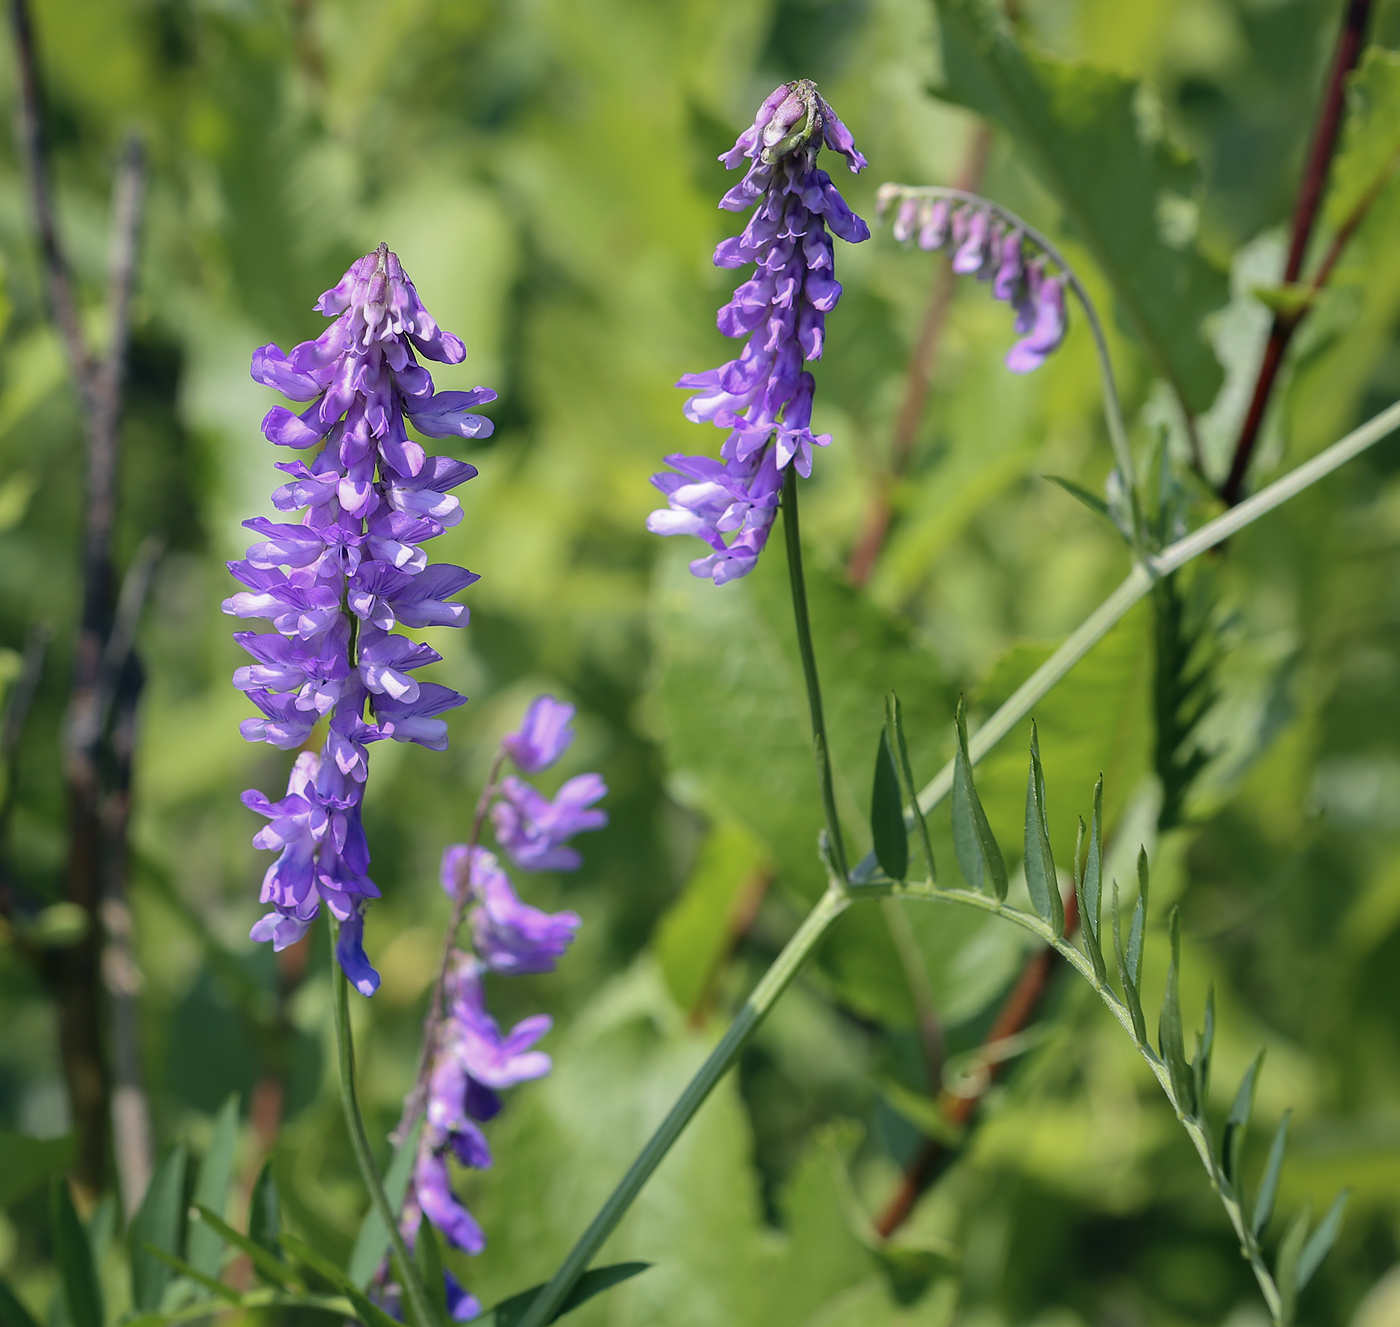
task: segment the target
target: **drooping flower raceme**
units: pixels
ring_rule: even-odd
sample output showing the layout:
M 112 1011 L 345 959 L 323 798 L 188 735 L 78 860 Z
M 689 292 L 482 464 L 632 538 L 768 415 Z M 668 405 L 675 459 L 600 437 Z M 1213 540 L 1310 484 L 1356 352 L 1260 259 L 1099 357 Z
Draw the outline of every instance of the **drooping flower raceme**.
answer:
M 801 365 L 822 356 L 826 315 L 840 298 L 830 232 L 853 244 L 869 238 L 867 223 L 852 213 L 816 159 L 823 144 L 845 157 L 853 172 L 867 166 L 850 134 L 809 80 L 800 80 L 778 87 L 761 106 L 753 124 L 720 159 L 731 169 L 748 160 L 746 177 L 723 197 L 719 206 L 732 211 L 756 207 L 743 235 L 723 241 L 714 252 L 715 265 L 732 268 L 755 262 L 755 276 L 740 285 L 718 315 L 718 326 L 727 337 L 749 337 L 740 357 L 716 369 L 684 376 L 677 385 L 694 390 L 684 409 L 688 419 L 730 431 L 717 461 L 707 456 L 667 455 L 671 470 L 652 477 L 669 504 L 649 517 L 648 529 L 657 534 L 689 534 L 703 539 L 713 551 L 690 564 L 692 572 L 720 584 L 751 572 L 765 546 L 778 509 L 784 470 L 792 464 L 803 477 L 811 473 L 813 447 L 828 445 L 830 436 L 811 433 L 814 379 Z
M 429 1072 L 427 1118 L 419 1144 L 410 1196 L 402 1215 L 405 1238 L 414 1240 L 421 1217 L 429 1220 L 452 1246 L 475 1255 L 486 1245 L 481 1227 L 452 1191 L 449 1160 L 481 1170 L 494 1163 L 482 1126 L 501 1110 L 500 1091 L 549 1072 L 550 1056 L 534 1048 L 552 1024 L 547 1015 L 526 1018 L 505 1033 L 486 1009 L 483 978 L 489 971 L 503 976 L 552 972 L 581 924 L 575 912 L 546 913 L 521 900 L 497 856 L 483 847 L 459 844 L 444 851 L 441 870 L 442 887 L 453 898 L 466 881 L 472 950 L 453 953 L 447 981 L 448 1011 Z M 582 859 L 566 841 L 578 832 L 604 827 L 608 816 L 591 805 L 608 792 L 600 776 L 588 773 L 569 780 L 551 800 L 517 777 L 508 775 L 490 812 L 500 846 L 522 870 L 573 870 Z M 502 739 L 502 748 L 523 772 L 538 773 L 554 763 L 571 743 L 574 708 L 544 695 L 532 703 L 519 730 Z M 479 1302 L 454 1281 L 448 1283 L 452 1316 L 465 1321 L 480 1312 Z
M 272 344 L 253 355 L 253 379 L 309 406 L 299 414 L 280 406 L 269 411 L 261 426 L 268 440 L 308 456 L 277 464 L 289 479 L 271 495 L 275 509 L 297 519 L 245 521 L 260 538 L 229 570 L 245 587 L 222 604 L 229 615 L 270 620 L 276 633 L 238 632 L 235 637 L 254 660 L 233 677 L 261 714 L 242 723 L 243 737 L 287 749 L 303 746 L 323 719 L 327 728 L 319 752 L 303 750 L 295 760 L 286 796 L 274 803 L 256 790 L 243 794 L 245 804 L 270 820 L 253 842 L 280 855 L 265 875 L 260 898 L 272 908 L 253 928 L 252 937 L 282 948 L 300 938 L 324 904 L 341 924 L 336 956 L 359 991 L 371 995 L 380 981 L 363 951 L 363 908 L 379 892 L 367 874 L 370 854 L 360 819 L 370 743 L 387 738 L 444 750 L 448 729 L 441 715 L 467 698 L 442 685 L 416 680 L 411 673 L 442 658 L 434 649 L 397 633 L 396 627 L 464 626 L 469 611 L 453 597 L 478 577 L 461 566 L 429 563 L 421 544 L 461 521 L 461 507 L 449 491 L 476 474 L 474 466 L 426 451 L 408 435 L 407 423 L 429 437 L 485 438 L 493 425 L 472 409 L 496 398 L 490 389 L 437 392 L 418 356 L 453 365 L 465 358 L 465 347 L 428 315 L 396 255 L 383 246 L 354 264 L 315 307 L 336 322 L 319 338 L 285 353 Z
M 914 240 L 924 251 L 950 249 L 952 272 L 990 282 L 994 298 L 1011 303 L 1016 315 L 1015 330 L 1021 337 L 1007 354 L 1005 364 L 1014 373 L 1028 373 L 1039 367 L 1062 342 L 1067 330 L 1066 273 L 1049 273 L 1050 260 L 1019 227 L 1008 222 L 990 205 L 907 192 L 899 185 L 883 185 L 878 193 L 881 216 L 897 200 L 893 236 L 900 241 Z

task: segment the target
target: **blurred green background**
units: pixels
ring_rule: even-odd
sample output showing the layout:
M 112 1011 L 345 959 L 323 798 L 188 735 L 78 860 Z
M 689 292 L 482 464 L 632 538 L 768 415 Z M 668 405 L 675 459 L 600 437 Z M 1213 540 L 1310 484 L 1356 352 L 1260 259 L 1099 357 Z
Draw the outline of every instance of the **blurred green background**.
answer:
M 112 165 L 126 130 L 145 132 L 153 165 L 125 423 L 120 557 L 154 531 L 167 541 L 140 637 L 146 667 L 132 861 L 146 1077 L 159 1138 L 202 1144 L 230 1092 L 251 1112 L 239 1172 L 250 1179 L 270 1141 L 293 1225 L 330 1252 L 345 1252 L 364 1206 L 330 1079 L 325 935 L 279 959 L 246 941 L 262 871 L 241 789 L 282 790 L 289 757 L 241 741 L 225 568 L 278 478 L 257 422 L 276 399 L 247 376 L 252 348 L 319 335 L 314 298 L 380 239 L 400 253 L 427 306 L 470 350 L 438 387 L 495 386 L 495 437 L 461 451 L 481 469 L 437 554 L 482 574 L 435 678 L 469 693 L 446 754 L 377 745 L 365 814 L 382 901 L 370 913 L 366 943 L 385 984 L 356 1014 L 370 1132 L 381 1139 L 396 1119 L 447 904 L 435 881 L 441 847 L 462 838 L 495 741 L 542 688 L 577 703 L 579 738 L 558 777 L 597 767 L 610 783 L 608 830 L 585 839 L 581 873 L 528 880 L 532 902 L 580 911 L 585 928 L 557 975 L 496 983 L 491 1000 L 503 1021 L 550 1010 L 555 1075 L 517 1090 L 491 1134 L 497 1169 L 460 1178 L 491 1242 L 459 1271 L 486 1303 L 547 1276 L 819 888 L 816 798 L 778 551 L 750 581 L 717 591 L 685 574 L 693 548 L 644 533 L 663 454 L 715 450 L 718 434 L 684 422 L 676 378 L 729 357 L 713 317 L 734 282 L 709 253 L 740 222 L 714 207 L 728 177 L 716 160 L 777 81 L 813 76 L 872 163 L 837 185 L 870 220 L 880 182 L 951 183 L 980 122 L 931 94 L 941 72 L 936 15 L 927 0 L 37 0 L 62 224 L 98 334 Z M 1281 1213 L 1356 1187 L 1341 1242 L 1303 1301 L 1307 1322 L 1400 1324 L 1400 1277 L 1352 1314 L 1400 1256 L 1400 447 L 1390 442 L 1246 533 L 1192 577 L 1220 655 L 1185 826 L 1155 833 L 1150 615 L 1135 611 L 1038 711 L 1056 848 L 1065 860 L 1102 768 L 1120 880 L 1142 839 L 1154 853 L 1153 934 L 1170 901 L 1182 903 L 1188 1020 L 1217 986 L 1220 1114 L 1251 1055 L 1266 1045 L 1261 1138 L 1290 1104 L 1297 1118 Z M 657 1267 L 578 1314 L 584 1324 L 1160 1324 L 1264 1321 L 1225 1220 L 1151 1076 L 1088 990 L 1062 980 L 971 1140 L 889 1249 L 872 1248 L 868 1227 L 917 1149 L 923 1076 L 912 1001 L 884 913 L 855 909 L 666 1163 L 608 1249 Z M 1121 579 L 1128 562 L 1114 532 L 1042 476 L 1058 473 L 1099 492 L 1110 465 L 1092 346 L 1081 318 L 1043 371 L 1015 379 L 1001 368 L 1011 320 L 975 282 L 958 289 L 890 536 L 867 587 L 852 589 L 844 569 L 882 481 L 911 349 L 940 259 L 902 249 L 884 229 L 836 259 L 845 290 L 818 375 L 817 427 L 835 435 L 805 492 L 804 530 L 843 801 L 859 849 L 884 690 L 900 690 L 921 781 L 944 761 L 958 693 L 983 716 Z M 1206 327 L 1226 376 L 1201 430 L 1214 472 L 1224 469 L 1268 322 L 1251 289 L 1276 277 L 1308 130 L 1341 10 L 1332 0 L 1025 0 L 1017 31 L 1028 46 L 1140 80 L 1134 114 L 1196 158 L 1186 237 L 1234 294 Z M 58 744 L 74 625 L 82 438 L 59 344 L 45 316 L 23 184 L 9 140 L 0 149 L 0 670 L 11 681 L 32 625 L 50 623 L 54 641 L 14 767 L 0 852 L 7 887 L 30 913 L 60 898 L 65 828 Z M 1260 455 L 1261 477 L 1298 462 L 1400 395 L 1400 189 L 1375 205 L 1296 350 Z M 0 928 L 0 1268 L 38 1305 L 49 1287 L 41 1168 L 19 1164 L 16 1135 L 60 1139 L 68 1126 L 50 999 L 31 962 Z M 975 1046 L 1026 953 L 1018 932 L 947 909 L 906 914 L 955 1057 Z M 995 132 L 983 189 L 1061 240 L 1108 311 L 1109 290 L 1010 138 Z M 1137 342 L 1109 327 L 1122 388 L 1142 455 L 1171 408 Z M 983 796 L 1004 845 L 1019 844 L 1025 728 L 984 763 Z M 1371 39 L 1400 47 L 1400 2 L 1378 6 Z M 1160 938 L 1148 956 L 1149 1005 L 1166 967 Z M 953 872 L 945 813 L 933 826 L 945 879 Z M 5 46 L 0 103 L 15 102 L 14 60 Z

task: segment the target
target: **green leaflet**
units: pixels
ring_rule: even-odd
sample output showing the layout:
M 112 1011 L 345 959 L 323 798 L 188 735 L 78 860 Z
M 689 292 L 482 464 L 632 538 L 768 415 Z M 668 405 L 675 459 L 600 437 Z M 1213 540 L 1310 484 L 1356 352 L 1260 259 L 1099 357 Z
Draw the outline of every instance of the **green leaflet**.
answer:
M 1180 921 L 1179 908 L 1173 904 L 1169 921 L 1171 953 L 1159 1023 L 1159 1050 L 1167 1066 L 1178 1109 L 1182 1116 L 1190 1118 L 1196 1114 L 1195 1084 L 1191 1068 L 1186 1061 L 1179 989 L 1180 947 Z
M 954 848 L 960 871 L 972 889 L 985 889 L 999 899 L 1005 899 L 1008 886 L 1007 874 L 1001 852 L 993 835 L 974 783 L 968 745 L 964 700 L 960 699 L 955 719 L 957 747 L 951 805 Z
M 1287 1327 L 1294 1321 L 1299 1279 L 1300 1261 L 1311 1218 L 1311 1205 L 1307 1204 L 1291 1222 L 1279 1246 L 1276 1263 L 1275 1278 L 1281 1301 L 1280 1323 Z
M 1199 189 L 1199 172 L 1184 151 L 1147 132 L 1137 109 L 1143 86 L 1117 74 L 1030 51 L 1018 44 L 989 0 L 937 0 L 945 78 L 940 94 L 996 121 L 1009 132 L 1111 282 L 1128 324 L 1189 411 L 1200 412 L 1212 404 L 1223 375 L 1200 330 L 1203 317 L 1228 302 L 1227 278 L 1198 251 L 1193 239 L 1167 233 L 1165 220 L 1173 211 L 1189 214 Z
M 236 1093 L 228 1098 L 219 1112 L 209 1149 L 200 1166 L 193 1196 L 194 1200 L 220 1215 L 225 1215 L 232 1180 L 239 1119 L 239 1100 Z M 223 1245 L 216 1233 L 202 1222 L 188 1231 L 187 1254 L 189 1263 L 204 1274 L 217 1277 L 222 1265 Z
M 93 1262 L 88 1236 L 78 1216 L 66 1181 L 55 1177 L 50 1186 L 50 1224 L 59 1278 L 59 1289 L 71 1327 L 103 1327 L 104 1319 L 101 1292 Z
M 901 788 L 887 727 L 879 734 L 873 780 L 870 816 L 870 826 L 875 855 L 883 871 L 892 879 L 903 881 L 908 874 L 908 832 L 905 826 Z
M 1291 1109 L 1284 1113 L 1273 1139 L 1262 1178 L 1256 1196 L 1251 1223 L 1252 1230 L 1257 1239 L 1263 1236 L 1273 1212 L 1292 1113 Z
M 154 1171 L 141 1205 L 132 1222 L 129 1233 L 132 1297 L 135 1308 L 143 1313 L 159 1310 L 173 1271 L 160 1254 L 178 1257 L 180 1253 L 187 1155 L 182 1144 L 168 1150 Z
M 1208 1098 L 1209 1079 L 1215 1032 L 1215 995 L 1214 986 L 1212 982 L 1207 991 L 1203 1031 L 1197 1037 L 1196 1053 L 1191 1064 L 1195 1098 L 1198 1114 L 1203 1118 Z
M 1264 1058 L 1262 1049 L 1245 1072 L 1233 1103 L 1222 1135 L 1221 1152 L 1221 1167 L 1226 1180 L 1237 1193 L 1241 1192 L 1239 1165 L 1245 1136 L 1252 1111 L 1257 1077 Z
M 900 770 L 904 780 L 904 793 L 908 800 L 919 836 L 927 870 L 927 878 L 932 884 L 937 878 L 936 865 L 925 815 L 919 806 L 917 798 L 919 785 L 915 781 L 909 756 L 903 721 L 903 712 L 897 693 L 891 692 L 886 699 L 886 735 L 893 732 L 895 749 L 898 753 Z
M 1078 876 L 1078 897 L 1082 943 L 1100 982 L 1106 980 L 1106 967 L 1102 952 L 1101 929 L 1103 856 L 1103 777 L 1101 773 L 1094 788 L 1092 815 L 1088 833 L 1088 845 L 1082 873 Z M 1083 833 L 1083 822 L 1081 818 L 1080 829 Z
M 1400 152 L 1400 53 L 1373 45 L 1366 51 L 1357 70 L 1350 77 L 1348 89 L 1348 115 L 1340 149 L 1331 166 L 1331 183 L 1323 211 L 1324 220 L 1330 227 L 1340 227 L 1394 169 Z
M 271 1157 L 264 1164 L 256 1179 L 250 1196 L 248 1222 L 248 1238 L 275 1256 L 278 1250 L 278 1239 L 281 1227 L 280 1205 Z
M 251 1233 L 252 1225 L 250 1220 L 250 1235 L 241 1234 L 208 1209 L 196 1204 L 194 1209 L 201 1220 L 209 1224 L 223 1241 L 247 1255 L 260 1276 L 272 1286 L 300 1288 L 294 1270 L 279 1257 L 277 1252 L 267 1246 Z
M 389 1245 L 388 1233 L 372 1203 L 362 1220 L 348 1266 L 347 1275 L 350 1283 L 363 1291 L 369 1284 Z M 384 1178 L 384 1190 L 391 1207 L 397 1210 L 401 1207 L 411 1177 L 423 1121 L 421 1115 L 394 1154 Z
M 1121 930 L 1121 915 L 1118 886 L 1115 879 L 1112 888 L 1112 915 L 1115 958 L 1125 1003 L 1130 1015 L 1135 1036 L 1140 1048 L 1148 1046 L 1146 1026 L 1137 983 L 1133 969 L 1124 951 Z
M 1037 728 L 1032 721 L 1030 760 L 1026 798 L 1024 841 L 1024 867 L 1028 889 L 1035 909 L 1050 925 L 1056 936 L 1062 935 L 1064 930 L 1064 913 L 1050 841 L 1045 809 L 1046 802 L 1044 772 L 1041 764 Z
M 1299 1256 L 1296 1269 L 1296 1289 L 1300 1291 L 1305 1288 L 1333 1245 L 1340 1230 L 1341 1222 L 1351 1191 L 1345 1188 L 1338 1194 L 1330 1208 L 1303 1247 Z

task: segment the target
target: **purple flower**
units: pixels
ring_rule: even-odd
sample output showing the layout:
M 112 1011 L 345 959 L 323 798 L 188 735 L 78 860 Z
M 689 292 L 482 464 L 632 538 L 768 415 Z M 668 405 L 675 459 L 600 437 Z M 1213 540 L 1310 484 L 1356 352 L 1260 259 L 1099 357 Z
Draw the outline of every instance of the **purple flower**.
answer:
M 1011 226 L 985 202 L 954 203 L 946 198 L 933 199 L 907 194 L 900 185 L 883 185 L 879 195 L 880 212 L 898 199 L 891 233 L 901 242 L 916 235 L 920 249 L 953 248 L 952 271 L 991 281 L 993 297 L 1011 304 L 1016 313 L 1015 330 L 1021 338 L 1008 353 L 1004 362 L 1010 371 L 1024 374 L 1038 368 L 1063 341 L 1067 328 L 1065 293 L 1068 274 L 1046 275 L 1046 258 L 1018 226 Z M 1027 247 L 1034 256 L 1027 259 Z
M 244 588 L 223 603 L 226 613 L 270 620 L 276 634 L 236 633 L 254 663 L 237 670 L 234 680 L 261 713 L 241 725 L 244 737 L 288 749 L 305 744 L 320 721 L 326 725 L 322 751 L 298 755 L 286 797 L 275 803 L 253 791 L 243 801 L 270 821 L 253 842 L 280 855 L 263 880 L 262 899 L 274 909 L 254 926 L 251 937 L 282 947 L 298 939 L 324 904 L 341 923 L 336 956 L 358 990 L 371 995 L 379 981 L 363 950 L 364 910 L 379 891 L 368 877 L 369 852 L 359 817 L 371 743 L 386 738 L 444 749 L 447 729 L 441 714 L 466 700 L 458 692 L 408 675 L 441 657 L 431 648 L 394 633 L 398 626 L 464 625 L 469 613 L 454 597 L 478 577 L 460 566 L 429 564 L 421 545 L 461 519 L 460 503 L 448 491 L 477 473 L 467 463 L 431 455 L 407 434 L 407 423 L 432 438 L 489 436 L 491 422 L 470 411 L 496 397 L 490 389 L 438 393 L 418 356 L 448 364 L 461 363 L 466 349 L 429 316 L 395 254 L 383 246 L 356 262 L 315 307 L 336 321 L 318 338 L 284 352 L 271 344 L 253 354 L 253 379 L 307 405 L 298 411 L 274 406 L 262 422 L 268 441 L 308 454 L 277 465 L 291 480 L 274 491 L 272 504 L 280 513 L 301 513 L 297 521 L 250 520 L 244 524 L 258 536 L 244 560 L 228 564 Z
M 546 694 L 536 698 L 528 708 L 518 731 L 507 734 L 500 744 L 521 771 L 528 774 L 539 773 L 557 761 L 572 742 L 574 734 L 570 724 L 576 712 L 574 706 L 560 702 Z
M 608 792 L 601 777 L 592 773 L 576 776 L 565 783 L 552 801 L 543 797 L 534 787 L 513 776 L 506 776 L 501 785 L 502 800 L 491 806 L 491 817 L 498 841 L 519 868 L 531 871 L 556 870 L 568 871 L 576 869 L 582 860 L 577 850 L 565 844 L 575 833 L 601 828 L 607 823 L 607 812 L 590 808 Z
M 582 922 L 576 913 L 567 911 L 550 915 L 521 901 L 495 855 L 479 846 L 473 850 L 470 884 L 473 903 L 471 921 L 475 951 L 490 970 L 509 975 L 552 972 Z M 449 896 L 455 896 L 467 848 L 459 844 L 443 853 L 442 884 Z
M 835 306 L 842 289 L 834 277 L 834 249 L 828 230 L 852 244 L 869 238 L 867 224 L 851 212 L 826 173 L 814 164 L 823 144 L 844 156 L 853 172 L 866 166 L 849 132 L 807 79 L 780 86 L 761 106 L 753 124 L 720 159 L 731 169 L 748 159 L 746 176 L 720 200 L 722 209 L 756 208 L 741 236 L 724 240 L 714 252 L 715 265 L 731 268 L 756 263 L 755 273 L 719 312 L 718 327 L 727 337 L 749 337 L 740 357 L 716 369 L 683 376 L 677 385 L 693 390 L 685 408 L 687 418 L 729 431 L 718 461 L 676 454 L 665 458 L 673 470 L 652 477 L 669 504 L 649 516 L 648 529 L 657 534 L 688 534 L 701 538 L 713 551 L 691 563 L 692 573 L 721 584 L 749 573 L 765 545 L 778 507 L 784 470 L 792 463 L 803 477 L 811 474 L 813 447 L 829 445 L 830 436 L 812 434 L 810 424 L 814 379 L 801 365 L 821 357 L 826 313 Z

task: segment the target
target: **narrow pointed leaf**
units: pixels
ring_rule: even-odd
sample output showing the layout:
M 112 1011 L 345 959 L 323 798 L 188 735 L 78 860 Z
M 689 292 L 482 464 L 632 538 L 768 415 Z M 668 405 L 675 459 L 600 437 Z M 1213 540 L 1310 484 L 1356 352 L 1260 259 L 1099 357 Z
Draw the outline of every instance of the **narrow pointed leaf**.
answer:
M 86 1223 L 90 1248 L 95 1266 L 100 1268 L 116 1231 L 117 1223 L 118 1200 L 114 1193 L 110 1192 L 102 1196 Z
M 904 823 L 903 800 L 887 727 L 880 732 L 874 771 L 870 818 L 871 833 L 875 854 L 881 868 L 891 879 L 903 881 L 908 875 L 908 835 Z
M 1284 1324 L 1293 1324 L 1297 1293 L 1299 1288 L 1298 1277 L 1301 1256 L 1307 1237 L 1311 1214 L 1311 1208 L 1309 1203 L 1293 1220 L 1280 1243 L 1276 1261 L 1275 1278 L 1281 1301 L 1280 1321 Z
M 7 1282 L 0 1278 L 0 1327 L 38 1327 L 36 1320 L 13 1292 Z
M 50 1188 L 50 1223 L 60 1288 L 72 1327 L 103 1327 L 103 1313 L 101 1293 L 93 1262 L 87 1233 L 78 1217 L 66 1180 L 55 1177 Z
M 1339 1232 L 1344 1212 L 1351 1193 L 1350 1189 L 1345 1189 L 1340 1192 L 1316 1229 L 1308 1239 L 1299 1256 L 1296 1271 L 1296 1288 L 1299 1292 L 1306 1287 L 1332 1247 Z
M 1257 1077 L 1264 1058 L 1265 1051 L 1261 1050 L 1244 1074 L 1225 1125 L 1221 1146 L 1221 1159 L 1224 1176 L 1234 1191 L 1242 1192 L 1239 1169 L 1244 1140 L 1252 1112 Z
M 1257 1239 L 1262 1236 L 1272 1215 L 1287 1141 L 1287 1135 L 1292 1113 L 1289 1109 L 1283 1115 L 1270 1148 L 1265 1170 L 1258 1189 L 1254 1205 L 1252 1220 L 1252 1230 Z
M 1101 927 L 1103 850 L 1103 777 L 1101 773 L 1094 788 L 1093 810 L 1089 829 L 1087 855 L 1085 860 L 1080 893 L 1080 913 L 1086 951 L 1101 982 L 1106 978 L 1106 966 L 1103 958 Z
M 1044 775 L 1039 752 L 1037 728 L 1033 720 L 1027 788 L 1024 834 L 1024 867 L 1028 889 L 1035 909 L 1050 925 L 1056 936 L 1063 935 L 1064 914 L 1046 820 Z
M 344 1292 L 355 1308 L 357 1314 L 366 1327 L 404 1327 L 401 1323 L 371 1301 L 364 1292 L 357 1287 L 347 1283 Z
M 1169 918 L 1171 953 L 1159 1024 L 1159 1049 L 1168 1070 L 1178 1110 L 1185 1117 L 1192 1117 L 1196 1112 L 1194 1078 L 1185 1056 L 1179 987 L 1180 947 L 1180 927 L 1179 908 L 1174 904 Z
M 210 1146 L 200 1166 L 193 1195 L 194 1201 L 221 1215 L 226 1214 L 232 1180 L 239 1121 L 239 1097 L 234 1093 L 228 1098 L 219 1112 Z M 188 1235 L 186 1251 L 189 1264 L 208 1276 L 217 1276 L 222 1268 L 223 1246 L 215 1231 L 201 1222 L 191 1228 Z
M 153 1249 L 171 1257 L 178 1257 L 184 1205 L 184 1188 L 187 1157 L 183 1146 L 177 1145 L 167 1152 L 154 1171 L 141 1205 L 132 1221 L 129 1236 L 132 1297 L 135 1308 L 143 1313 L 159 1310 L 173 1272 L 166 1259 L 154 1255 L 148 1250 Z
M 248 1237 L 276 1258 L 279 1250 L 280 1216 L 280 1201 L 270 1158 L 260 1170 L 250 1195 L 248 1222 Z
M 238 1291 L 201 1271 L 179 1258 L 148 1242 L 142 1246 L 143 1251 L 175 1273 L 182 1275 L 202 1286 L 215 1296 L 236 1304 L 241 1303 L 242 1297 Z
M 1115 958 L 1125 1005 L 1132 1021 L 1135 1038 L 1140 1046 L 1148 1045 L 1146 1025 L 1137 986 L 1126 957 L 1122 940 L 1120 903 L 1118 886 L 1115 880 L 1112 887 L 1112 922 Z
M 652 1265 L 645 1262 L 626 1262 L 590 1270 L 582 1275 L 555 1315 L 549 1321 L 555 1321 L 595 1296 L 647 1270 Z M 514 1327 L 523 1317 L 537 1294 L 545 1287 L 541 1284 L 502 1301 L 473 1321 L 473 1327 Z
M 1215 1032 L 1215 1006 L 1214 983 L 1208 987 L 1203 1030 L 1198 1036 L 1195 1056 L 1192 1062 L 1192 1071 L 1198 1113 L 1204 1116 L 1208 1097 L 1209 1079 Z
M 284 1231 L 279 1237 L 279 1245 L 285 1253 L 337 1288 L 344 1289 L 349 1285 L 347 1274 L 326 1256 L 320 1253 L 300 1238 Z
M 1046 473 L 1043 478 L 1055 484 L 1084 505 L 1091 511 L 1105 519 L 1112 520 L 1107 502 L 1074 481 L 1062 476 Z
M 389 1245 L 388 1233 L 372 1204 L 362 1221 L 346 1272 L 351 1283 L 363 1290 L 368 1287 Z M 384 1189 L 391 1208 L 396 1211 L 400 1210 L 412 1175 L 422 1124 L 421 1116 L 394 1155 L 384 1178 Z
M 1002 901 L 1006 896 L 1008 882 L 1003 858 L 992 832 L 974 785 L 968 745 L 964 701 L 960 699 L 956 716 L 957 748 L 951 801 L 954 848 L 960 871 L 971 888 L 986 890 Z
M 246 1254 L 261 1277 L 274 1285 L 301 1288 L 293 1268 L 286 1264 L 277 1254 L 250 1235 L 242 1235 L 221 1218 L 208 1209 L 196 1204 L 194 1210 L 202 1221 L 207 1222 L 227 1244 Z
M 1128 940 L 1126 957 L 1129 971 L 1134 987 L 1140 990 L 1141 980 L 1142 960 L 1149 881 L 1148 865 L 1145 849 L 1140 849 L 1137 866 L 1139 882 L 1139 893 L 1134 908 Z
M 926 820 L 917 800 L 918 786 L 915 782 L 906 742 L 902 713 L 902 707 L 897 694 L 891 692 L 887 700 L 887 730 L 893 731 L 905 788 L 925 859 L 928 880 L 932 883 L 937 880 L 936 867 Z

